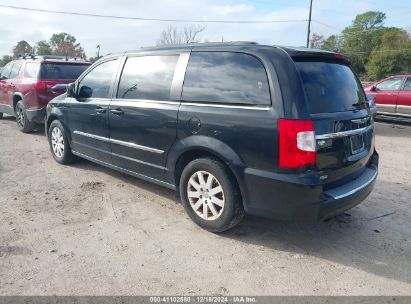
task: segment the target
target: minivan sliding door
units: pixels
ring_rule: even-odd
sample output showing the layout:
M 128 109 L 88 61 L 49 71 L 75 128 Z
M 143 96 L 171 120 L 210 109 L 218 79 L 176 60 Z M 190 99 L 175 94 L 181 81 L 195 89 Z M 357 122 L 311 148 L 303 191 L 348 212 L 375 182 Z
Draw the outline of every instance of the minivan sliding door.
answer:
M 119 78 L 117 97 L 111 101 L 109 110 L 110 132 L 110 138 L 113 164 L 121 168 L 152 178 L 161 180 L 164 176 L 167 154 L 176 139 L 177 117 L 180 103 L 179 99 L 181 92 L 183 77 L 175 73 L 177 67 L 187 63 L 188 56 L 178 54 L 144 55 L 127 55 L 122 73 Z

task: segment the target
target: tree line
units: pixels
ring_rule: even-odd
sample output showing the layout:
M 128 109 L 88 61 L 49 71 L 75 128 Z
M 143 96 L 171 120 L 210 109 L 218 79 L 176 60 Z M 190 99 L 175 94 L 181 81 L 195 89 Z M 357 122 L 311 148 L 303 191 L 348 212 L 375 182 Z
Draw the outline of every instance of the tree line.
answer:
M 311 38 L 310 47 L 342 53 L 352 60 L 352 66 L 355 72 L 364 80 L 378 80 L 394 74 L 411 73 L 411 35 L 404 29 L 396 27 L 388 27 L 384 25 L 386 18 L 385 13 L 377 11 L 369 11 L 362 14 L 357 15 L 351 25 L 347 27 L 339 35 L 332 35 L 326 38 L 322 35 L 317 33 L 313 34 Z
M 32 46 L 27 41 L 23 40 L 20 41 L 13 47 L 11 55 L 4 55 L 0 60 L 0 66 L 3 66 L 9 62 L 20 57 L 22 55 L 28 54 L 45 55 L 52 55 L 61 56 L 76 57 L 86 59 L 86 54 L 83 48 L 74 36 L 70 34 L 62 32 L 63 33 L 56 33 L 51 36 L 49 40 L 43 40 L 39 41 Z

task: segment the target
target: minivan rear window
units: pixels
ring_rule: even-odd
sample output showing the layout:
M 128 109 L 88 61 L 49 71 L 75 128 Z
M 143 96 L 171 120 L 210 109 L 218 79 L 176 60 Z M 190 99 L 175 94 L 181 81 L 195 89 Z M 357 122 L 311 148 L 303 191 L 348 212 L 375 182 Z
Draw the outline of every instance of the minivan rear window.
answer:
M 358 104 L 365 103 L 365 95 L 360 83 L 349 66 L 339 63 L 332 62 L 300 61 L 295 63 L 300 73 L 301 77 L 310 105 L 311 114 L 348 111 L 358 109 Z
M 76 79 L 91 65 L 87 64 L 77 64 L 49 63 L 41 64 L 40 73 L 40 79 L 44 80 L 45 79 Z

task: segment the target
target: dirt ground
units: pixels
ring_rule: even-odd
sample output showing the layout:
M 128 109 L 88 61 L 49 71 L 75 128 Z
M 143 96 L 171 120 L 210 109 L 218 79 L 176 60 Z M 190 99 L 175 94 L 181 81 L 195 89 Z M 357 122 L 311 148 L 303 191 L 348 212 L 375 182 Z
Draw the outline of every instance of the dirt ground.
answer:
M 379 178 L 374 191 L 367 200 L 344 215 L 312 227 L 248 217 L 239 227 L 219 235 L 204 231 L 190 221 L 174 192 L 84 161 L 68 166 L 60 166 L 53 160 L 44 133 L 23 134 L 18 131 L 14 120 L 9 117 L 0 121 L 0 295 L 249 295 L 411 295 L 411 127 L 377 123 L 377 147 L 381 157 Z

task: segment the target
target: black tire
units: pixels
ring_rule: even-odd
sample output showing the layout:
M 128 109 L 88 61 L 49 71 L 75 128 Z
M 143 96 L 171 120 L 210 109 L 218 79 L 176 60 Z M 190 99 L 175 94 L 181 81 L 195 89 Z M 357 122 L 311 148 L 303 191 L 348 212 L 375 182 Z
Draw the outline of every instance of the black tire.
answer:
M 35 128 L 35 124 L 32 122 L 28 120 L 26 110 L 24 105 L 22 101 L 21 100 L 17 103 L 15 111 L 16 115 L 16 120 L 19 130 L 23 132 L 24 133 L 28 133 L 33 132 Z
M 59 120 L 54 120 L 51 124 L 48 131 L 48 138 L 50 149 L 54 159 L 61 164 L 67 164 L 71 163 L 75 161 L 75 157 L 72 153 L 68 140 L 67 134 L 65 128 Z M 60 140 L 60 135 L 57 136 L 57 134 L 61 134 L 62 142 Z M 60 143 L 59 147 L 54 146 L 58 143 Z M 58 133 L 56 134 L 52 132 Z
M 0 119 L 4 118 L 3 117 L 3 113 L 1 111 L 0 113 Z
M 217 160 L 212 158 L 201 158 L 192 161 L 185 167 L 181 175 L 179 188 L 181 200 L 186 211 L 192 220 L 202 228 L 211 232 L 223 232 L 239 224 L 244 216 L 244 210 L 242 204 L 240 192 L 237 184 L 233 176 L 223 164 Z M 195 191 L 191 183 L 189 184 L 191 178 L 195 180 L 199 177 L 198 173 L 203 176 L 203 181 L 208 181 L 210 175 L 215 182 L 213 186 Z M 215 190 L 220 185 L 223 191 L 216 195 L 220 195 L 219 199 L 224 202 L 222 207 L 213 204 L 213 200 L 219 197 L 210 195 L 207 189 Z M 196 192 L 196 196 L 201 192 L 203 195 L 198 198 L 189 198 L 188 190 Z M 199 205 L 202 207 L 197 207 L 196 212 L 194 208 Z M 211 206 L 213 205 L 214 210 L 212 213 Z M 216 212 L 220 215 L 216 216 L 214 212 Z M 210 217 L 209 220 L 204 218 Z M 199 182 L 196 186 L 200 186 Z

